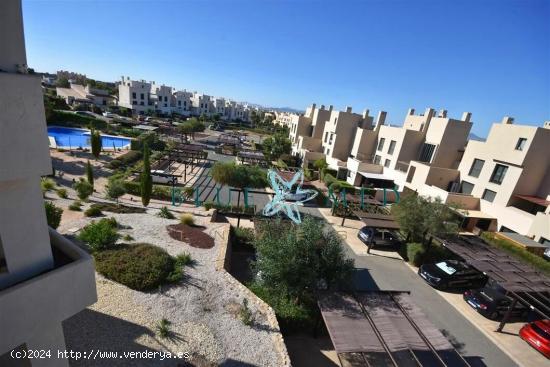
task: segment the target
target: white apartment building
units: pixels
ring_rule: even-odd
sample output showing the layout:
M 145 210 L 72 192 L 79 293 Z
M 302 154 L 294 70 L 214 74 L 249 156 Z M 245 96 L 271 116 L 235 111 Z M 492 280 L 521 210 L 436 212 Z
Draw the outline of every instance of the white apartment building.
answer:
M 65 100 L 68 105 L 81 104 L 95 105 L 99 107 L 105 107 L 109 105 L 112 105 L 115 100 L 114 96 L 109 95 L 108 91 L 101 89 L 93 88 L 88 85 L 84 86 L 79 84 L 70 83 L 70 88 L 65 88 L 57 87 L 56 90 L 57 95 Z
M 211 112 L 213 109 L 213 104 L 211 96 L 205 95 L 200 93 L 194 92 L 191 98 L 193 115 L 199 116 L 202 115 L 210 116 Z
M 192 112 L 192 103 L 191 98 L 193 94 L 184 90 L 185 91 L 178 91 L 174 93 L 175 105 L 172 111 L 181 115 L 186 116 L 190 116 Z
M 154 109 L 153 102 L 149 98 L 151 91 L 151 83 L 146 82 L 145 80 L 135 81 L 127 77 L 122 76 L 121 80 L 118 84 L 119 96 L 119 106 L 124 107 L 141 114 Z
M 446 202 L 458 204 L 464 213 L 466 220 L 464 224 L 465 229 L 472 231 L 477 229 L 486 230 L 513 231 L 528 236 L 541 243 L 550 244 L 550 159 L 550 122 L 546 122 L 543 127 L 538 127 L 513 124 L 513 118 L 505 117 L 502 122 L 493 124 L 486 141 L 469 141 L 459 165 L 457 169 L 439 169 L 412 163 L 407 176 L 406 189 L 415 191 L 426 196 L 439 197 Z
M 173 88 L 163 84 L 158 86 L 153 80 L 150 84 L 151 86 L 149 100 L 152 104 L 154 111 L 158 113 L 167 114 L 171 114 L 174 106 Z
M 20 0 L 5 0 L 0 2 L 0 70 L 0 124 L 0 362 L 0 366 L 68 366 L 68 359 L 57 359 L 57 350 L 65 351 L 62 322 L 97 301 L 93 260 L 88 254 L 47 226 L 39 177 L 52 173 L 51 161 L 49 152 L 40 76 L 27 74 L 21 5 Z M 52 359 L 14 359 L 9 355 L 12 349 L 52 350 Z
M 218 97 L 213 99 L 213 114 L 218 114 L 222 120 L 223 119 L 224 119 L 225 114 L 226 102 L 224 98 Z

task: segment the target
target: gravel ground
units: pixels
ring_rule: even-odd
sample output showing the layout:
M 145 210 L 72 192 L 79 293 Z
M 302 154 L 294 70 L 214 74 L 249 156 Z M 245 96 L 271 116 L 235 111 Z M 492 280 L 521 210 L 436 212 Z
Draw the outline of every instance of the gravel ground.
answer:
M 278 366 L 277 354 L 265 316 L 249 301 L 249 306 L 254 315 L 253 326 L 247 326 L 239 319 L 238 314 L 243 298 L 239 291 L 232 288 L 214 266 L 224 230 L 228 228 L 227 224 L 208 223 L 209 217 L 196 217 L 197 224 L 207 226 L 206 230 L 216 241 L 216 246 L 211 249 L 195 248 L 171 238 L 166 231 L 166 225 L 178 222 L 155 217 L 156 209 L 150 209 L 148 214 L 106 214 L 114 217 L 121 224 L 132 228 L 121 230 L 121 234 L 129 234 L 138 242 L 147 242 L 163 248 L 171 255 L 189 252 L 196 264 L 186 268 L 186 279 L 180 284 L 149 293 L 138 292 L 104 278 L 96 273 L 99 302 L 64 322 L 67 347 L 74 350 L 87 351 L 94 349 L 105 351 L 157 351 L 186 352 L 203 356 L 208 360 L 224 366 Z M 104 359 L 72 361 L 71 366 L 176 366 L 177 362 L 173 360 L 121 360 Z M 164 317 L 171 322 L 172 339 L 162 339 L 155 334 L 156 325 Z M 59 228 L 61 232 L 70 228 L 81 227 L 91 220 L 90 218 L 76 218 Z

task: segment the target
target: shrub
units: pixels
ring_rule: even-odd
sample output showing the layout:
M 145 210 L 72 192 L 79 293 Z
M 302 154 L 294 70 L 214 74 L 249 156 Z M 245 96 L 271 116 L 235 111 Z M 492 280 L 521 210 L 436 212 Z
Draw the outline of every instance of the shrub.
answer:
M 131 235 L 127 234 L 123 236 L 123 240 L 129 242 L 134 240 L 134 239 Z
M 177 255 L 175 259 L 176 265 L 181 267 L 185 266 L 190 265 L 194 262 L 193 261 L 190 254 L 186 252 L 183 253 L 178 255 Z
M 183 213 L 180 218 L 180 222 L 185 225 L 192 226 L 193 226 L 195 221 L 194 218 L 193 214 L 187 213 Z
M 123 205 L 119 205 L 111 203 L 96 203 L 91 206 L 92 207 L 97 208 L 102 211 L 105 211 L 115 213 L 123 214 L 142 213 L 146 213 L 146 208 L 127 206 Z
M 57 194 L 60 198 L 64 198 L 64 199 L 68 197 L 67 190 L 63 188 L 60 188 L 56 190 Z
M 73 187 L 76 190 L 78 198 L 82 200 L 87 200 L 87 199 L 93 192 L 93 186 L 88 182 L 81 178 L 81 179 L 74 184 Z
M 52 179 L 48 178 L 42 178 L 41 181 L 41 188 L 43 193 L 54 189 L 55 187 L 55 183 Z
M 68 209 L 72 211 L 81 211 L 81 205 L 82 205 L 80 201 L 77 200 L 75 201 L 69 205 Z
M 131 165 L 138 161 L 142 158 L 142 154 L 141 151 L 131 150 L 126 153 L 120 156 L 113 160 L 109 163 L 108 167 L 112 169 L 117 169 L 122 167 L 126 167 Z
M 169 209 L 165 206 L 163 206 L 159 211 L 157 214 L 157 216 L 162 218 L 169 219 L 174 219 L 175 217 Z
M 205 210 L 209 210 L 217 205 L 213 202 L 211 201 L 207 201 L 203 203 L 203 208 L 204 206 Z
M 253 249 L 254 233 L 253 229 L 249 228 L 236 227 L 230 226 L 230 236 L 233 249 L 240 247 L 246 249 Z
M 323 176 L 323 180 L 326 186 L 329 187 L 334 183 L 337 181 L 335 177 L 328 173 L 327 173 Z
M 102 215 L 103 214 L 101 210 L 98 207 L 92 206 L 91 207 L 86 210 L 85 209 L 84 215 L 88 217 L 97 217 Z
M 99 252 L 94 255 L 96 263 L 96 268 L 99 273 L 112 280 L 125 285 L 132 289 L 140 291 L 145 291 L 155 289 L 164 284 L 175 282 L 181 280 L 183 275 L 182 269 L 176 265 L 176 260 L 172 257 L 164 250 L 158 247 L 144 243 L 132 245 L 121 245 L 115 249 L 111 249 Z
M 96 222 L 93 222 L 84 227 L 78 236 L 80 240 L 88 244 L 88 245 L 92 251 L 101 251 L 113 247 L 120 236 L 117 232 L 117 225 L 116 220 L 104 218 Z
M 164 338 L 168 338 L 171 334 L 169 326 L 170 326 L 171 322 L 164 318 L 162 319 L 161 319 L 157 325 L 157 332 L 160 337 L 164 339 Z
M 46 216 L 48 225 L 54 229 L 58 227 L 60 223 L 63 211 L 62 209 L 56 206 L 52 203 L 48 201 L 45 201 L 44 205 L 45 205 Z
M 188 200 L 189 199 L 192 198 L 195 191 L 195 188 L 193 187 L 184 187 L 183 190 L 184 194 Z
M 106 187 L 106 194 L 107 198 L 116 200 L 117 205 L 120 197 L 123 196 L 126 192 L 126 190 L 124 184 L 122 180 L 110 180 Z
M 244 325 L 249 326 L 253 323 L 253 314 L 248 305 L 248 301 L 245 297 L 245 299 L 243 299 L 243 304 L 239 312 L 239 315 Z

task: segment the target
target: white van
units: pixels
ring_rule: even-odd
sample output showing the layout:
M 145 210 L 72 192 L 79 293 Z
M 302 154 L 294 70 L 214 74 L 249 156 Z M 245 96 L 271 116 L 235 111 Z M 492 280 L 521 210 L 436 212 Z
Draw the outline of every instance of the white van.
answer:
M 172 177 L 161 170 L 151 170 L 151 174 L 153 183 L 170 184 L 172 183 Z

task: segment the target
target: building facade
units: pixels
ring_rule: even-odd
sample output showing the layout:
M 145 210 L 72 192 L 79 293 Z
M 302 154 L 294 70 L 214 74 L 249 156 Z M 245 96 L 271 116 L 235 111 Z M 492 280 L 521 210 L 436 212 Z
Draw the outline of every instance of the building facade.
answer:
M 93 261 L 91 257 L 75 245 L 48 227 L 44 209 L 44 201 L 40 186 L 40 177 L 52 173 L 51 159 L 49 154 L 47 133 L 40 76 L 27 74 L 21 6 L 20 0 L 5 0 L 0 3 L 0 67 L 3 71 L 0 75 L 0 129 L 0 254 L 0 366 L 68 366 L 68 359 L 57 359 L 57 350 L 65 351 L 62 322 L 97 301 Z M 12 359 L 9 352 L 14 349 L 52 350 L 53 359 Z

